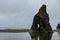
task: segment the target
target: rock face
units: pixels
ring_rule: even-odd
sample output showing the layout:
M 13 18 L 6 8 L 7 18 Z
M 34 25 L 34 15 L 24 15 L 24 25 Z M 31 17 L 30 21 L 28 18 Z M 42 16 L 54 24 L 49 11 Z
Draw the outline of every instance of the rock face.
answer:
M 40 8 L 38 12 L 34 17 L 33 22 L 31 28 L 33 30 L 40 32 L 51 32 L 52 30 L 51 26 L 49 22 L 49 16 L 47 12 L 46 11 L 46 5 L 42 5 L 42 7 Z
M 60 22 L 57 26 L 57 29 L 60 29 Z

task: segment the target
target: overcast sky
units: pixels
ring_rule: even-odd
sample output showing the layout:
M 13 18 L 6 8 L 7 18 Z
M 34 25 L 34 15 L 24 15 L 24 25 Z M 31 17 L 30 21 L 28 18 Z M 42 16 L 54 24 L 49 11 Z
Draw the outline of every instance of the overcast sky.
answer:
M 38 11 L 42 4 L 46 4 L 47 6 L 47 11 L 49 15 L 50 19 L 50 23 L 53 29 L 55 29 L 58 23 L 60 23 L 60 7 L 59 3 L 60 5 L 60 0 L 0 0 L 0 28 L 21 28 L 19 29 L 24 28 L 30 28 L 32 24 L 33 18 L 33 17 Z

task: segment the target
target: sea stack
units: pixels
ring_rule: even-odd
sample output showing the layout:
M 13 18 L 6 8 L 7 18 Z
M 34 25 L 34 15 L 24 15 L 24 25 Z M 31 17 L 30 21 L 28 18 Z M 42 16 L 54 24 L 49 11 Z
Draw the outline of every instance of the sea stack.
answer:
M 58 23 L 57 28 L 58 29 L 60 29 L 60 23 Z

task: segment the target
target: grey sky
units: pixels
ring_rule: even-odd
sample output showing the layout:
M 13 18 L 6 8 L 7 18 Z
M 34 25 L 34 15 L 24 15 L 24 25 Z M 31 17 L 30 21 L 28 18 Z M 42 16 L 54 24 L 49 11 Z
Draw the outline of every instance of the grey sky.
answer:
M 47 6 L 47 11 L 49 15 L 50 19 L 50 21 L 52 28 L 56 28 L 58 22 L 59 24 L 60 20 L 59 22 L 60 18 L 59 19 L 60 16 L 60 9 L 59 11 L 60 8 L 59 3 L 60 5 L 60 1 L 58 0 L 0 0 L 0 28 L 30 28 L 32 24 L 33 18 L 33 17 L 38 11 L 42 4 L 46 4 Z

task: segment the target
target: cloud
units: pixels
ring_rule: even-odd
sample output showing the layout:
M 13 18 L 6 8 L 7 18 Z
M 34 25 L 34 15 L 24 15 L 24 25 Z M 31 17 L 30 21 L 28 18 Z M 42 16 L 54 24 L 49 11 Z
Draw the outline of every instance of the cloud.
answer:
M 47 11 L 49 14 L 50 18 L 50 22 L 52 26 L 55 26 L 56 26 L 58 22 L 59 22 L 60 19 L 59 19 L 60 15 L 59 12 L 60 14 L 59 8 L 60 8 L 59 4 L 60 2 L 57 0 L 0 0 L 0 27 L 5 28 L 14 28 L 14 27 L 18 28 L 16 27 L 21 28 L 30 28 L 33 20 L 33 16 L 37 13 L 42 4 L 46 4 L 47 6 Z M 59 21 L 55 21 L 57 20 L 58 20 Z M 56 27 L 54 27 L 52 27 L 54 28 Z M 57 17 L 58 17 L 59 18 L 57 18 Z M 55 25 L 55 24 L 56 24 L 56 25 Z
M 5 17 L 7 16 L 2 16 L 1 14 L 0 19 L 6 18 Z

